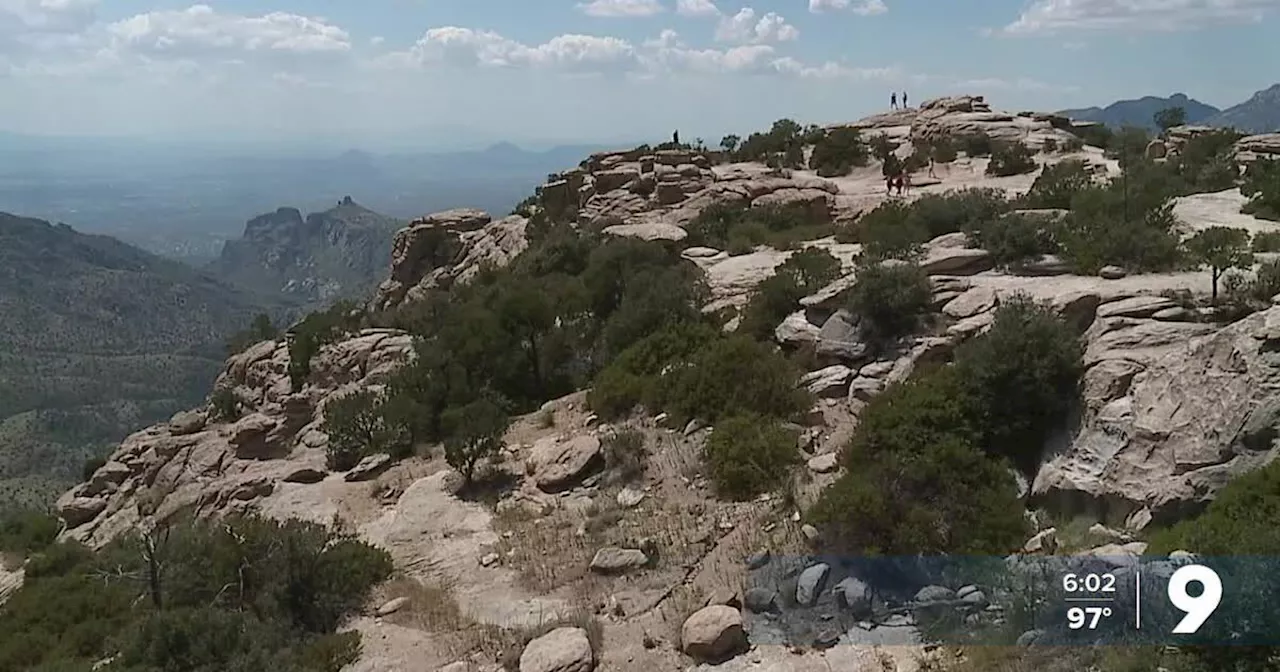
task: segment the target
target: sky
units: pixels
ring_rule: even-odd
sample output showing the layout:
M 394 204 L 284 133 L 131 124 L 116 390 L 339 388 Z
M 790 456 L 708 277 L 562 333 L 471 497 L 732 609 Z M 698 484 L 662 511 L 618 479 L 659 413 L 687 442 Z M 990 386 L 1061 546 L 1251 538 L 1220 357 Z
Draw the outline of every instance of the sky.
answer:
M 59 0 L 0 0 L 0 131 L 73 136 L 131 136 L 208 141 L 301 139 L 342 147 L 443 147 L 505 141 L 528 144 L 580 143 L 669 137 L 672 130 L 714 142 L 727 133 L 747 133 L 783 116 L 814 124 L 852 120 L 887 108 L 890 91 L 906 91 L 913 103 L 952 93 L 983 94 L 996 109 L 1047 111 L 1178 92 L 1217 106 L 1231 105 L 1280 80 L 1280 0 L 360 0 Z

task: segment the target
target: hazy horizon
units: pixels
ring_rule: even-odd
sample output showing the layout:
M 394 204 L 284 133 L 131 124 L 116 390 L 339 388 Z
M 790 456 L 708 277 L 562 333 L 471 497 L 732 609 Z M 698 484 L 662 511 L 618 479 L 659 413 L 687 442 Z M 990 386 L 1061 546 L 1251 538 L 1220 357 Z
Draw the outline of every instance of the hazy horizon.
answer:
M 0 114 L 6 130 L 29 134 L 173 138 L 202 143 L 330 141 L 345 148 L 462 148 L 504 140 L 520 144 L 563 144 L 667 136 L 675 128 L 688 138 L 750 132 L 782 116 L 819 123 L 852 120 L 887 107 L 889 92 L 907 90 L 914 102 L 952 93 L 983 93 L 996 109 L 1057 110 L 1180 91 L 1217 107 L 1241 102 L 1276 79 L 1270 65 L 1280 60 L 1278 0 L 1046 0 L 943 4 L 921 0 L 557 0 L 536 4 L 515 0 L 379 0 L 361 5 L 322 0 L 224 1 L 207 5 L 177 0 L 5 0 L 0 3 Z

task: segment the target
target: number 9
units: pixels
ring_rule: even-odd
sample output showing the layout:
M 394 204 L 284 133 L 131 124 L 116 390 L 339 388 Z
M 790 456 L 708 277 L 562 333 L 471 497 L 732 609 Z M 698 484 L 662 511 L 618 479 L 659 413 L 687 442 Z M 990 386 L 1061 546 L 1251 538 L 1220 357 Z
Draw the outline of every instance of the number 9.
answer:
M 1185 565 L 1174 572 L 1169 581 L 1167 591 L 1170 602 L 1176 607 L 1187 614 L 1173 629 L 1173 634 L 1195 634 L 1218 606 L 1222 595 L 1222 585 L 1219 575 L 1212 569 L 1202 565 Z M 1187 591 L 1188 583 L 1199 582 L 1203 588 L 1200 596 L 1192 596 Z

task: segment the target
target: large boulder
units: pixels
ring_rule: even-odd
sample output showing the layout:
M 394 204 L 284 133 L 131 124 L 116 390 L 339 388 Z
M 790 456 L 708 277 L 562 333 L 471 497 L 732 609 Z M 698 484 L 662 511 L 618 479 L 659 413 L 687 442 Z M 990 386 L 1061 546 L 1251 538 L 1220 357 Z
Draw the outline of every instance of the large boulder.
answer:
M 816 352 L 819 356 L 850 363 L 860 362 L 866 358 L 869 352 L 869 345 L 863 341 L 859 332 L 857 318 L 851 313 L 841 308 L 827 319 L 819 331 L 816 347 Z
M 243 417 L 231 426 L 228 442 L 234 450 L 236 458 L 245 459 L 267 459 L 279 457 L 279 446 L 267 440 L 270 433 L 278 424 L 277 420 L 261 413 L 256 413 Z
M 725 605 L 711 605 L 694 613 L 686 619 L 681 629 L 681 647 L 686 654 L 699 661 L 712 662 L 723 661 L 744 650 L 748 644 L 741 614 L 738 609 Z
M 529 459 L 535 484 L 545 492 L 557 492 L 573 486 L 592 471 L 602 465 L 603 459 L 600 439 L 593 435 L 580 435 L 567 440 L 560 440 L 554 437 L 547 437 L 535 443 Z
M 1165 520 L 1204 503 L 1232 478 L 1268 463 L 1276 453 L 1280 421 L 1280 307 L 1274 307 L 1216 331 L 1208 325 L 1185 325 L 1127 318 L 1102 318 L 1090 329 L 1084 390 L 1087 412 L 1082 426 L 1069 445 L 1046 458 L 1034 481 L 1032 494 L 1076 502 L 1105 502 L 1108 514 L 1119 519 L 1129 512 L 1148 511 L 1134 521 Z
M 598 549 L 590 564 L 590 570 L 603 574 L 622 574 L 634 569 L 642 568 L 648 564 L 649 558 L 641 549 L 628 549 L 612 547 Z
M 530 641 L 525 647 L 519 659 L 519 672 L 591 672 L 595 667 L 595 656 L 585 629 L 574 627 L 561 627 Z
M 824 587 L 830 571 L 830 566 L 824 563 L 819 563 L 805 569 L 798 577 L 795 597 L 798 604 L 805 606 L 811 606 L 816 602 Z

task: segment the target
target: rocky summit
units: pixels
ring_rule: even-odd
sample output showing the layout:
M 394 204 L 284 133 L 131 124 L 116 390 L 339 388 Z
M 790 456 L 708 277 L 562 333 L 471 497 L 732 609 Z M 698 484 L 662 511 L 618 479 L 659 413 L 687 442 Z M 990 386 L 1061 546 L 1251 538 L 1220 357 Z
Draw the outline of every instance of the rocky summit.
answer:
M 209 270 L 224 280 L 257 292 L 272 294 L 309 306 L 322 306 L 341 299 L 363 299 L 384 278 L 393 236 L 403 223 L 362 207 L 347 196 L 331 209 L 303 216 L 297 208 L 285 207 L 254 218 L 247 223 L 242 238 L 226 242 L 219 258 L 210 265 Z
M 359 639 L 342 669 L 557 672 L 604 670 L 974 670 L 969 659 L 932 646 L 940 613 L 966 627 L 1003 626 L 1012 657 L 1045 633 L 1018 619 L 1011 589 L 930 572 L 923 557 L 995 556 L 1016 582 L 1032 558 L 1100 558 L 1123 563 L 1150 550 L 1221 554 L 1212 537 L 1188 532 L 1249 479 L 1270 474 L 1280 423 L 1280 325 L 1276 220 L 1262 217 L 1272 192 L 1247 186 L 1276 148 L 1270 139 L 1176 129 L 1138 145 L 1098 146 L 1089 130 L 1057 114 L 995 110 L 982 96 L 962 95 L 829 126 L 802 126 L 788 120 L 714 150 L 676 142 L 594 154 L 548 180 L 510 216 L 463 209 L 425 215 L 395 232 L 384 257 L 385 279 L 356 306 L 317 312 L 277 338 L 252 343 L 226 360 L 206 402 L 129 436 L 57 502 L 61 539 L 106 553 L 138 534 L 144 558 L 158 558 L 168 533 L 201 520 L 228 521 L 209 534 L 237 554 L 254 543 L 254 519 L 315 523 L 313 568 L 344 552 L 373 554 L 332 584 L 362 586 L 325 627 Z M 911 557 L 886 578 L 849 558 Z M 40 589 L 15 569 L 0 576 L 0 596 Z M 242 554 L 241 576 L 255 576 L 257 558 Z M 256 586 L 232 577 L 233 601 Z M 262 553 L 307 552 L 282 540 Z M 1121 165 L 1150 179 L 1132 189 Z M 271 218 L 302 222 L 294 210 Z

